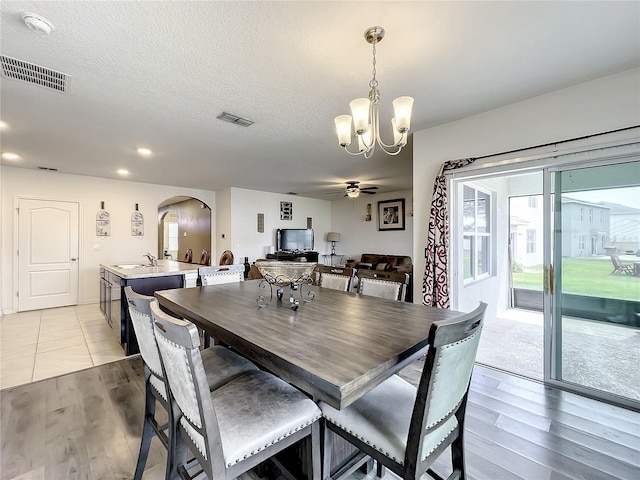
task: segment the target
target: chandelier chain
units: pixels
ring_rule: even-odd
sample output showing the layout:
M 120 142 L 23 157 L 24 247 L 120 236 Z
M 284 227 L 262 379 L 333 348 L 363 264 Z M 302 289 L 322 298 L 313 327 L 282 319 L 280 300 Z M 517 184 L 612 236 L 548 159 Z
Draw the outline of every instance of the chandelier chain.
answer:
M 377 89 L 378 83 L 376 76 L 376 43 L 377 42 L 373 41 L 372 46 L 373 55 L 372 64 L 373 65 L 372 70 L 372 78 L 370 82 L 369 81 L 369 86 L 373 89 Z

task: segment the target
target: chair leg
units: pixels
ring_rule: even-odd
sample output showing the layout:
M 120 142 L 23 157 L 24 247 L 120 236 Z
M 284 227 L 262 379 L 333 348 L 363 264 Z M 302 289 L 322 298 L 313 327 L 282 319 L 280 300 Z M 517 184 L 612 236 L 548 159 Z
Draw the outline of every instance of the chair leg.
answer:
M 453 472 L 449 478 L 453 479 L 466 480 L 466 475 L 464 454 L 463 443 L 463 438 L 462 433 L 452 442 L 451 447 L 451 452 Z
M 170 479 L 170 475 L 174 470 L 174 465 L 176 457 L 176 451 L 177 433 L 176 431 L 177 427 L 174 421 L 174 415 L 173 410 L 170 405 L 167 410 L 168 412 L 168 435 L 167 456 L 165 474 L 165 480 Z
M 145 407 L 143 428 L 139 452 L 136 468 L 134 475 L 134 480 L 140 480 L 143 474 L 148 456 L 151 442 L 155 433 L 155 430 L 152 421 L 155 415 L 156 401 L 150 390 L 150 386 L 147 381 L 145 400 Z
M 386 469 L 384 465 L 378 461 L 377 463 L 377 467 L 376 474 L 378 478 L 383 479 L 385 474 Z
M 322 475 L 323 480 L 331 480 L 331 464 L 332 458 L 333 438 L 333 434 L 326 425 L 326 419 L 321 419 L 322 427 L 323 447 L 322 456 L 323 460 Z
M 175 441 L 173 447 L 173 458 L 170 460 L 171 468 L 166 477 L 169 480 L 179 479 L 183 478 L 181 470 L 185 473 L 188 460 L 188 448 L 177 428 L 175 428 Z
M 320 421 L 316 421 L 311 428 L 311 433 L 307 438 L 308 445 L 307 452 L 310 452 L 310 457 L 307 463 L 308 467 L 310 470 L 307 474 L 308 480 L 320 480 L 322 477 L 322 459 L 320 441 Z

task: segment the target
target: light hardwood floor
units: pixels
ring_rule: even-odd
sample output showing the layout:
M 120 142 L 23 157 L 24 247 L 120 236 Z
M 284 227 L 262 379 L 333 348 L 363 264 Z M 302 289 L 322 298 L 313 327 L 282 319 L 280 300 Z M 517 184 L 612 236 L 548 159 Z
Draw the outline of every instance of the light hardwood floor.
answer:
M 476 365 L 473 376 L 466 425 L 467 466 L 470 480 L 553 480 L 584 479 L 603 480 L 640 478 L 640 414 L 544 386 L 538 383 Z M 137 455 L 144 403 L 142 365 L 139 356 L 4 390 L 0 400 L 1 439 L 0 480 L 48 479 L 131 479 Z M 164 448 L 154 439 L 145 478 L 162 478 L 165 456 Z M 406 378 L 414 382 L 421 367 L 420 361 L 401 373 Z M 449 462 L 438 461 L 437 470 L 447 471 Z M 252 472 L 242 480 L 261 478 Z M 358 472 L 352 479 L 368 478 Z

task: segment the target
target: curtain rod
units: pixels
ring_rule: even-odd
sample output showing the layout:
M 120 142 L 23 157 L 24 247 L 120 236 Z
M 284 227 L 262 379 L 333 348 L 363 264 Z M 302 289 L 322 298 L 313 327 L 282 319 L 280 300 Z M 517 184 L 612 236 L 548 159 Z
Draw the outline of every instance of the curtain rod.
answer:
M 562 144 L 575 141 L 587 139 L 609 134 L 618 133 L 624 131 L 635 129 L 640 127 L 640 125 L 631 126 L 622 128 L 599 133 L 582 136 L 543 144 L 506 151 L 482 156 L 474 157 L 474 160 L 489 158 L 504 155 L 516 153 L 535 149 L 550 146 Z

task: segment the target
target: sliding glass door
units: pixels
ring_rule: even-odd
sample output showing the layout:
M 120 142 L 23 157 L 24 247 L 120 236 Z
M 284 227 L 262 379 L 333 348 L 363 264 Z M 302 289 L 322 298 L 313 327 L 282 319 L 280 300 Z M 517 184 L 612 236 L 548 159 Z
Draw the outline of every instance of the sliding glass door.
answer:
M 549 168 L 544 171 L 545 203 L 547 214 L 547 244 L 545 250 L 545 381 L 592 396 L 636 407 L 640 406 L 640 260 L 640 160 L 614 164 Z

